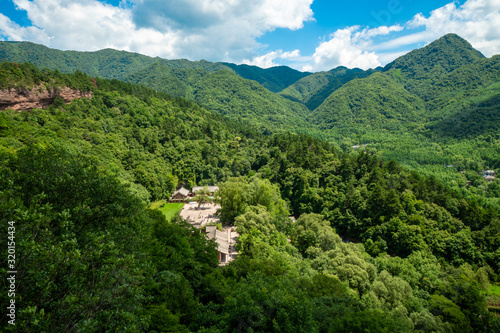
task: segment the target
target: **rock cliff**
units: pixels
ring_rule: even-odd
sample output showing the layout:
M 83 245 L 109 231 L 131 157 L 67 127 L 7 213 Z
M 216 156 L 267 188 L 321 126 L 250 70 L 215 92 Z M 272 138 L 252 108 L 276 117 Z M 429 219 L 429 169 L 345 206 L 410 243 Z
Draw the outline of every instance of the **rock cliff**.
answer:
M 86 98 L 90 99 L 92 96 L 92 92 L 88 91 L 84 92 L 66 87 L 62 88 L 58 88 L 55 90 L 46 90 L 45 88 L 37 87 L 30 89 L 16 89 L 0 90 L 0 110 L 12 109 L 13 110 L 30 110 L 36 108 L 45 108 L 51 105 L 57 96 L 61 97 L 64 102 L 68 105 L 73 99 L 80 98 Z

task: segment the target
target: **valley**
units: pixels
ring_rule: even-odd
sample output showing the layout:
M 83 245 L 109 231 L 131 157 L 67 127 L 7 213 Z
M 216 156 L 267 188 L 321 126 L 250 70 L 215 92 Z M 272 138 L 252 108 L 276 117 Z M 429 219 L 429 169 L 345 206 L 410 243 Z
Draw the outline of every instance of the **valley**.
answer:
M 0 41 L 0 92 L 29 92 L 30 100 L 45 99 L 45 103 L 13 108 L 13 100 L 1 99 L 0 119 L 0 220 L 16 222 L 17 263 L 19 304 L 15 328 L 24 332 L 201 332 L 494 332 L 500 330 L 500 318 L 495 310 L 500 268 L 500 137 L 498 129 L 500 110 L 500 56 L 485 57 L 460 36 L 449 34 L 384 66 L 366 71 L 341 67 L 326 72 L 302 73 L 287 67 L 268 68 L 203 61 L 168 60 L 108 49 L 95 52 L 60 51 L 32 43 Z M 232 249 L 239 255 L 227 265 L 221 266 L 216 226 L 210 226 L 209 238 L 184 219 L 193 214 L 206 218 L 192 205 L 179 203 L 162 206 L 174 194 L 216 184 L 219 189 L 210 195 L 217 204 L 216 220 L 239 235 Z M 10 300 L 2 293 L 0 304 L 5 307 Z M 0 229 L 7 234 L 7 222 Z

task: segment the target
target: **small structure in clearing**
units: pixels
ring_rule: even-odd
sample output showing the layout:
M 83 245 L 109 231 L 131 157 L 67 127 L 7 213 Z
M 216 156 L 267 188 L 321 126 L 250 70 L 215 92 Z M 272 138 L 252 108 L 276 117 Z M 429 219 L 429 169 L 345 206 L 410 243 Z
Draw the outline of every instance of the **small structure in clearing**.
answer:
M 184 202 L 188 197 L 190 193 L 189 190 L 188 190 L 183 187 L 181 187 L 181 188 L 173 193 L 169 201 L 172 202 Z

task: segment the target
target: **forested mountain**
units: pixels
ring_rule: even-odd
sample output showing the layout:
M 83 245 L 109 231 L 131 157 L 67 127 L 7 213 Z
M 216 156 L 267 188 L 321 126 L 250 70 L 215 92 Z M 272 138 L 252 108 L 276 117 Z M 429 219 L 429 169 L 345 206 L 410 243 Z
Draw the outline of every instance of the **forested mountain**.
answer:
M 0 73 L 4 88 L 21 95 L 26 87 L 59 91 L 65 86 L 91 93 L 91 98 L 74 99 L 68 104 L 56 98 L 49 107 L 18 111 L 0 110 L 0 216 L 3 221 L 0 230 L 10 236 L 15 226 L 17 280 L 16 285 L 16 326 L 8 326 L 4 315 L 0 321 L 10 331 L 32 332 L 232 332 L 497 332 L 500 328 L 500 320 L 495 314 L 495 299 L 484 297 L 492 282 L 498 281 L 500 254 L 500 208 L 467 192 L 452 188 L 433 177 L 427 177 L 364 152 L 349 154 L 340 152 L 327 142 L 294 133 L 266 134 L 247 121 L 238 122 L 208 110 L 192 101 L 121 81 L 93 78 L 83 73 L 63 74 L 26 64 L 1 63 Z M 237 260 L 226 266 L 218 267 L 216 244 L 179 218 L 169 221 L 149 203 L 154 200 L 168 198 L 176 187 L 219 184 L 218 200 L 222 203 L 221 219 L 239 231 Z M 380 72 L 371 77 L 375 84 L 390 85 L 395 84 Z M 222 82 L 231 76 L 217 71 L 204 76 Z M 4 309 L 11 303 L 7 293 L 0 294 L 0 304 Z M 7 250 L 5 250 L 0 272 L 7 276 Z
M 421 99 L 405 90 L 403 86 L 391 77 L 377 72 L 365 79 L 354 79 L 335 91 L 315 110 L 310 115 L 310 121 L 319 125 L 321 129 L 331 129 L 335 127 L 335 131 L 351 131 L 355 128 L 370 129 L 383 128 L 391 130 L 399 129 L 406 124 L 425 122 L 425 106 Z
M 299 80 L 310 75 L 312 73 L 298 71 L 285 66 L 279 66 L 263 69 L 256 66 L 244 65 L 238 65 L 230 63 L 222 63 L 231 68 L 239 75 L 243 78 L 256 81 L 269 90 L 273 92 L 278 92 L 293 84 Z
M 169 60 L 149 57 L 133 53 L 108 49 L 95 52 L 81 52 L 53 50 L 42 46 L 30 43 L 0 42 L 0 61 L 27 62 L 35 64 L 41 68 L 56 69 L 64 73 L 69 73 L 78 70 L 93 76 L 123 80 L 132 83 L 141 84 L 159 91 L 165 92 L 174 97 L 181 97 L 197 101 L 212 111 L 237 119 L 250 117 L 262 128 L 274 131 L 301 127 L 308 110 L 299 103 L 292 102 L 265 89 L 251 80 L 255 80 L 272 90 L 278 91 L 308 74 L 299 72 L 286 67 L 271 68 L 266 70 L 253 66 L 235 65 L 202 61 L 193 62 L 186 60 Z
M 327 140 L 344 148 L 368 144 L 366 150 L 377 154 L 385 160 L 395 159 L 410 168 L 429 175 L 433 174 L 449 184 L 483 196 L 495 196 L 493 189 L 496 185 L 483 181 L 478 176 L 482 170 L 496 168 L 500 165 L 500 151 L 496 148 L 500 143 L 496 122 L 500 112 L 500 106 L 496 102 L 500 92 L 499 88 L 500 76 L 498 55 L 487 59 L 458 36 L 450 34 L 445 36 L 421 49 L 413 51 L 397 59 L 382 71 L 366 78 L 352 80 L 336 90 L 308 116 L 311 123 L 321 126 Z M 308 80 L 312 75 L 301 80 Z
M 195 81 L 203 76 L 208 74 L 208 72 L 201 69 L 186 69 L 172 68 L 161 62 L 155 62 L 149 66 L 132 74 L 124 79 L 124 81 L 136 84 L 140 84 L 154 89 L 158 91 L 168 92 L 168 94 L 174 97 L 182 97 L 188 99 L 194 99 L 193 94 L 193 90 L 189 84 L 189 82 Z
M 308 134 L 329 142 L 339 149 L 350 150 L 352 146 L 367 144 L 368 150 L 385 160 L 395 159 L 407 167 L 429 175 L 433 174 L 450 185 L 483 196 L 492 197 L 491 183 L 476 181 L 475 176 L 483 170 L 500 166 L 500 154 L 494 147 L 500 143 L 495 122 L 499 113 L 495 98 L 499 93 L 499 57 L 486 58 L 458 35 L 449 34 L 422 48 L 404 55 L 385 67 L 365 71 L 340 67 L 327 72 L 309 74 L 282 67 L 260 69 L 254 66 L 153 58 L 123 51 L 105 50 L 94 52 L 57 51 L 31 43 L 0 42 L 0 61 L 31 62 L 40 67 L 57 69 L 62 72 L 72 72 L 76 69 L 93 76 L 118 79 L 147 86 L 175 97 L 181 97 L 195 101 L 208 109 L 236 120 L 247 119 L 263 132 L 291 131 Z M 473 131 L 465 137 L 465 129 Z M 450 169 L 442 165 L 459 166 Z
M 463 107 L 450 116 L 442 120 L 429 125 L 429 129 L 438 136 L 447 138 L 448 137 L 466 139 L 472 139 L 481 136 L 500 132 L 500 114 L 498 110 L 500 103 L 500 94 L 496 94 L 488 99 Z M 495 163 L 491 163 L 496 169 L 500 165 L 497 160 Z
M 420 49 L 416 49 L 388 64 L 383 70 L 396 69 L 400 69 L 404 77 L 421 80 L 439 77 L 456 69 L 464 65 L 467 65 L 477 60 L 485 58 L 481 53 L 473 48 L 467 41 L 455 34 L 448 34 Z M 407 90 L 413 91 L 413 87 Z
M 256 82 L 244 79 L 230 70 L 221 70 L 211 73 L 201 69 L 173 69 L 161 63 L 154 63 L 153 65 L 126 78 L 127 82 L 142 84 L 160 91 L 167 92 L 173 96 L 186 98 L 197 102 L 210 110 L 234 119 L 245 119 L 268 131 L 278 131 L 295 129 L 300 127 L 309 112 L 302 104 L 290 101 L 269 91 Z
M 269 91 L 256 82 L 243 79 L 237 75 L 229 71 L 218 71 L 202 77 L 193 84 L 194 93 L 193 94 L 194 100 L 208 109 L 234 119 L 245 119 L 264 129 L 269 129 L 275 131 L 291 130 L 301 127 L 309 111 L 305 106 L 299 103 L 291 101 Z
M 7 61 L 21 63 L 31 63 L 41 68 L 56 69 L 64 73 L 71 73 L 77 70 L 97 77 L 122 80 L 138 71 L 146 68 L 156 62 L 160 62 L 171 68 L 196 69 L 202 69 L 206 71 L 215 71 L 227 67 L 221 64 L 204 61 L 198 61 L 194 62 L 183 59 L 177 60 L 170 60 L 150 57 L 136 53 L 111 49 L 106 49 L 94 52 L 62 51 L 29 42 L 0 42 L 0 62 Z
M 443 37 L 425 47 L 411 52 L 395 60 L 384 68 L 385 81 L 381 79 L 381 75 L 373 75 L 363 80 L 356 80 L 348 83 L 343 87 L 349 91 L 336 91 L 329 97 L 335 99 L 341 94 L 347 98 L 360 99 L 355 96 L 357 90 L 366 90 L 366 86 L 386 93 L 378 93 L 380 108 L 385 109 L 387 113 L 396 114 L 403 120 L 411 110 L 406 106 L 394 104 L 393 100 L 405 96 L 414 96 L 410 104 L 419 109 L 420 116 L 419 123 L 438 118 L 451 109 L 463 106 L 458 103 L 470 104 L 471 98 L 480 98 L 485 96 L 484 91 L 476 92 L 477 89 L 488 89 L 487 87 L 499 80 L 498 57 L 487 59 L 467 42 L 458 36 L 451 34 Z M 324 104 L 318 107 L 316 112 L 321 112 L 320 116 L 311 115 L 317 121 L 329 122 L 330 118 L 326 113 L 330 112 L 333 116 L 337 113 L 330 101 L 326 100 Z M 374 103 L 367 102 L 359 104 L 366 109 Z M 489 88 L 487 98 L 495 92 Z M 371 121 L 359 121 L 367 126 Z M 387 80 L 393 82 L 392 86 L 387 86 Z M 376 117 L 376 111 L 367 111 Z M 425 108 L 420 102 L 425 101 Z M 349 107 L 352 111 L 354 103 Z
M 356 78 L 363 78 L 368 76 L 375 72 L 374 70 L 370 70 L 364 71 L 360 69 L 348 69 L 341 66 L 326 72 L 322 72 L 314 73 L 296 82 L 279 93 L 281 95 L 291 100 L 300 102 L 306 105 L 311 110 L 315 109 L 336 90 L 348 82 Z

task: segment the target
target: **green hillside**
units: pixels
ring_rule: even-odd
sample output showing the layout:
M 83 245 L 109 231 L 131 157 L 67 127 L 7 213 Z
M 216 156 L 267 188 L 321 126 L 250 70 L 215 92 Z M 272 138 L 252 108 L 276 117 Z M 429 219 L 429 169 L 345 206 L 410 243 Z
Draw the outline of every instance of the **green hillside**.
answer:
M 260 127 L 267 128 L 274 131 L 291 130 L 301 125 L 310 111 L 303 105 L 299 103 L 290 101 L 269 91 L 256 82 L 244 79 L 230 71 L 218 71 L 204 76 L 194 82 L 193 86 L 194 92 L 193 96 L 196 101 L 210 110 L 234 119 L 241 119 L 255 123 Z
M 50 48 L 40 45 L 28 42 L 0 42 L 0 61 L 7 61 L 21 63 L 31 63 L 41 68 L 56 69 L 63 73 L 72 73 L 77 69 L 92 76 L 97 76 L 105 78 L 110 78 L 122 79 L 131 74 L 139 70 L 144 68 L 155 60 L 149 57 L 134 53 L 109 49 L 93 52 L 62 51 Z
M 184 59 L 170 60 L 159 58 L 155 58 L 131 52 L 108 49 L 92 52 L 64 51 L 49 48 L 45 46 L 28 42 L 1 42 L 0 43 L 0 62 L 4 62 L 31 63 L 41 68 L 56 69 L 64 73 L 71 73 L 78 70 L 93 76 L 98 76 L 104 78 L 123 80 L 155 64 L 160 63 L 171 69 L 191 70 L 196 69 L 201 69 L 211 73 L 221 69 L 231 69 L 243 78 L 256 81 L 273 92 L 278 92 L 302 78 L 310 74 L 301 72 L 284 66 L 264 69 L 254 66 L 225 63 L 214 63 L 203 60 L 199 61 L 191 61 Z
M 175 97 L 187 98 L 214 112 L 238 121 L 243 120 L 250 122 L 261 132 L 272 133 L 291 131 L 312 135 L 350 154 L 357 145 L 368 144 L 364 149 L 386 161 L 395 159 L 406 167 L 427 175 L 433 175 L 454 188 L 494 200 L 500 197 L 494 189 L 496 185 L 477 178 L 483 169 L 488 169 L 500 164 L 500 154 L 495 148 L 500 142 L 495 126 L 497 111 L 496 103 L 500 90 L 498 83 L 500 76 L 499 57 L 486 58 L 458 35 L 449 34 L 420 49 L 411 52 L 397 59 L 383 69 L 365 71 L 340 67 L 327 71 L 308 75 L 283 67 L 262 69 L 252 66 L 181 60 L 165 60 L 122 51 L 106 50 L 95 52 L 60 51 L 29 43 L 0 42 L 0 61 L 32 61 L 38 66 L 56 68 L 62 72 L 72 72 L 77 69 L 90 75 L 109 77 L 147 86 Z M 446 168 L 447 164 L 460 167 Z M 273 92 L 288 86 L 277 94 Z
M 443 73 L 448 73 L 458 68 L 463 65 L 485 58 L 481 53 L 473 48 L 466 40 L 455 34 L 448 34 L 422 48 L 414 50 L 405 55 L 400 57 L 386 66 L 385 69 L 400 69 L 405 76 L 414 79 L 434 76 L 438 76 Z
M 21 257 L 15 260 L 16 273 L 16 326 L 9 331 L 36 332 L 260 332 L 494 332 L 500 325 L 498 317 L 489 312 L 485 294 L 492 282 L 498 281 L 500 257 L 500 208 L 470 193 L 454 189 L 434 178 L 410 171 L 393 161 L 387 163 L 373 154 L 343 154 L 328 143 L 308 136 L 289 133 L 261 135 L 250 122 L 230 120 L 186 99 L 172 97 L 153 89 L 116 80 L 95 79 L 82 73 L 69 74 L 37 69 L 34 65 L 5 63 L 0 64 L 1 77 L 10 87 L 35 86 L 67 86 L 92 91 L 92 98 L 74 99 L 69 105 L 56 101 L 45 109 L 0 111 L 0 220 L 0 229 Z M 217 200 L 221 203 L 221 221 L 238 230 L 237 259 L 225 266 L 219 266 L 217 245 L 176 215 L 171 222 L 149 204 L 153 200 L 166 200 L 177 186 L 209 185 L 218 184 Z M 272 93 L 258 84 L 220 71 L 202 76 L 207 89 L 203 98 L 225 86 L 219 101 L 234 93 L 244 82 L 263 97 Z M 364 80 L 373 84 L 394 89 L 398 86 L 389 76 L 377 73 Z M 13 298 L 6 293 L 0 293 L 0 306 L 7 309 Z M 386 93 L 367 86 L 367 93 Z M 10 277 L 4 264 L 0 271 Z
M 500 56 L 495 56 L 488 59 L 481 59 L 469 64 L 464 65 L 449 73 L 444 75 L 431 86 L 421 93 L 421 97 L 427 101 L 426 105 L 429 110 L 432 117 L 438 119 L 451 116 L 459 109 L 466 108 L 481 101 L 489 99 L 500 92 L 497 85 L 500 81 Z
M 303 120 L 308 112 L 302 104 L 292 102 L 272 93 L 253 81 L 244 79 L 224 64 L 205 61 L 169 60 L 149 57 L 133 53 L 108 49 L 95 52 L 79 52 L 54 50 L 31 43 L 22 43 L 0 42 L 0 61 L 13 61 L 19 63 L 30 62 L 42 68 L 57 69 L 65 74 L 78 70 L 93 76 L 117 79 L 136 84 L 140 84 L 168 94 L 174 97 L 181 97 L 194 100 L 212 111 L 237 119 L 250 119 L 264 129 L 280 131 L 282 127 L 289 129 L 302 127 Z M 261 81 L 268 82 L 268 87 L 273 90 L 271 86 L 283 88 L 306 74 L 284 67 L 265 70 L 247 66 L 231 66 L 252 79 L 256 74 Z
M 103 78 L 124 80 L 129 76 L 158 62 L 165 64 L 168 68 L 197 69 L 202 69 L 206 71 L 215 71 L 223 68 L 228 69 L 225 65 L 203 61 L 191 61 L 183 59 L 175 60 L 170 60 L 150 57 L 136 53 L 111 49 L 106 49 L 93 52 L 63 51 L 53 49 L 40 45 L 28 42 L 0 42 L 0 62 L 7 61 L 21 63 L 31 63 L 41 68 L 56 69 L 64 73 L 71 73 L 78 70 L 89 75 Z
M 467 41 L 455 34 L 448 34 L 422 48 L 414 50 L 405 55 L 400 57 L 385 67 L 384 70 L 394 69 L 400 70 L 407 90 L 418 95 L 423 95 L 434 83 L 447 74 L 455 70 L 464 65 L 468 65 L 475 61 L 486 58 L 481 53 L 473 48 Z
M 275 131 L 291 130 L 300 126 L 309 112 L 302 104 L 290 101 L 272 93 L 256 82 L 242 78 L 230 70 L 221 70 L 211 73 L 201 69 L 171 68 L 159 62 L 126 78 L 125 81 L 150 87 L 158 91 L 166 92 L 174 97 L 181 97 L 193 100 L 210 110 L 233 119 L 239 120 L 243 119 L 255 124 L 260 128 Z
M 124 81 L 135 84 L 140 84 L 153 89 L 167 93 L 173 97 L 183 97 L 188 98 L 192 96 L 190 87 L 187 83 L 179 79 L 174 75 L 174 71 L 178 72 L 183 71 L 185 72 L 190 70 L 184 70 L 174 69 L 161 62 L 156 62 L 148 67 L 138 71 L 123 79 Z M 203 74 L 208 73 L 202 70 L 197 70 Z
M 331 94 L 309 117 L 310 121 L 318 125 L 323 129 L 330 129 L 337 131 L 357 133 L 357 128 L 385 129 L 398 130 L 403 125 L 410 123 L 420 123 L 425 122 L 425 107 L 423 101 L 405 90 L 403 86 L 385 74 L 376 73 L 365 79 L 355 79 L 349 82 Z
M 315 109 L 336 90 L 346 83 L 356 78 L 363 78 L 368 76 L 375 72 L 374 70 L 370 70 L 364 71 L 360 69 L 348 69 L 344 67 L 338 67 L 329 71 L 314 73 L 297 81 L 297 82 L 280 92 L 280 95 L 291 100 L 303 103 L 311 110 Z
M 76 100 L 69 106 L 19 113 L 1 112 L 2 144 L 4 152 L 28 143 L 42 145 L 63 145 L 74 151 L 95 156 L 100 167 L 118 175 L 124 182 L 129 183 L 146 198 L 157 199 L 168 197 L 178 184 L 196 184 L 203 179 L 212 184 L 230 175 L 247 174 L 249 166 L 244 146 L 252 138 L 259 139 L 252 124 L 238 124 L 205 109 L 190 101 L 172 99 L 169 95 L 147 88 L 118 81 L 95 79 L 98 88 L 94 87 L 91 78 L 81 73 L 69 75 L 56 72 L 41 72 L 31 65 L 13 65 L 9 63 L 2 63 L 0 77 L 9 82 L 15 79 L 29 86 L 44 84 L 50 78 L 51 85 L 69 85 L 76 89 L 93 91 L 92 100 L 82 99 Z M 243 147 L 236 150 L 226 148 L 237 137 L 245 139 L 233 143 Z M 211 156 L 211 162 L 201 161 L 202 156 Z
M 472 139 L 481 136 L 500 133 L 500 92 L 485 100 L 465 107 L 445 119 L 429 125 L 430 130 L 435 134 L 442 137 L 446 137 L 466 139 Z M 496 89 L 500 89 L 498 83 Z M 500 166 L 497 162 L 495 167 Z
M 243 78 L 256 81 L 269 90 L 273 92 L 278 92 L 293 84 L 299 80 L 311 74 L 312 73 L 298 71 L 285 66 L 279 66 L 263 69 L 256 66 L 244 65 L 239 65 L 228 63 L 222 63 L 232 69 Z

